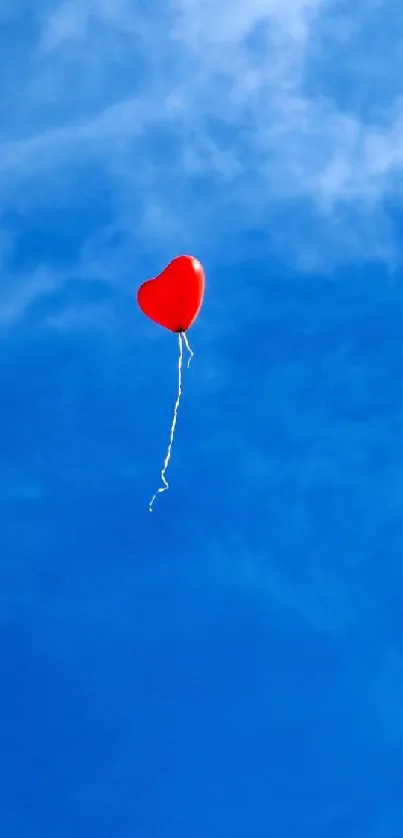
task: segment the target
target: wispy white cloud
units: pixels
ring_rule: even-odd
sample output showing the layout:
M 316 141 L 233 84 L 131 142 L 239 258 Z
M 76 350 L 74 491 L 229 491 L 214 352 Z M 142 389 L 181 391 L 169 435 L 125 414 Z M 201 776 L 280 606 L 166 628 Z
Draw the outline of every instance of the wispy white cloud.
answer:
M 91 270 L 91 256 L 102 241 L 107 252 L 111 230 L 125 239 L 125 257 L 131 245 L 140 256 L 157 247 L 162 256 L 185 245 L 213 254 L 223 236 L 266 227 L 272 248 L 303 269 L 323 268 L 339 259 L 399 258 L 398 247 L 383 207 L 385 197 L 400 195 L 403 157 L 403 106 L 398 94 L 369 122 L 358 107 L 343 106 L 324 84 L 329 76 L 329 20 L 339 35 L 331 39 L 332 73 L 337 83 L 339 53 L 347 59 L 349 38 L 357 41 L 357 27 L 375 12 L 359 5 L 343 15 L 332 0 L 305 0 L 203 3 L 198 0 L 176 0 L 161 5 L 160 14 L 126 0 L 64 0 L 56 5 L 44 3 L 30 10 L 30 38 L 25 62 L 19 61 L 19 48 L 10 46 L 7 63 L 19 73 L 18 96 L 10 97 L 10 74 L 0 82 L 7 104 L 0 146 L 0 181 L 4 203 L 33 213 L 37 204 L 69 203 L 69 183 L 78 167 L 100 165 L 114 208 L 114 220 L 106 228 L 89 232 L 84 252 L 81 244 L 75 258 L 79 269 Z M 285 213 L 306 220 L 288 226 L 287 236 L 276 217 Z M 395 33 L 382 16 L 385 45 L 394 43 Z M 19 24 L 5 3 L 4 18 L 9 27 Z M 323 73 L 323 85 L 310 83 L 314 67 L 316 81 Z M 360 63 L 359 90 L 366 74 Z M 368 74 L 373 73 L 372 60 L 368 54 Z

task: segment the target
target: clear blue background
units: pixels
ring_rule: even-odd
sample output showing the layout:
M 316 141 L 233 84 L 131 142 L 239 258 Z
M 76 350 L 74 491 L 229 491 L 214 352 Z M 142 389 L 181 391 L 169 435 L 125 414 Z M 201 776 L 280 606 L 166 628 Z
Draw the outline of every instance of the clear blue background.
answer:
M 403 10 L 399 2 L 296 0 L 130 2 L 126 0 L 3 0 L 0 4 L 0 360 L 0 835 L 4 838 L 363 838 L 400 838 L 403 834 L 403 293 L 401 268 L 403 129 L 401 54 Z M 149 515 L 148 501 L 159 482 L 176 390 L 177 340 L 142 316 L 135 304 L 136 288 L 180 252 L 191 252 L 205 264 L 207 288 L 203 311 L 189 335 L 196 357 L 184 376 L 184 391 L 166 492 Z

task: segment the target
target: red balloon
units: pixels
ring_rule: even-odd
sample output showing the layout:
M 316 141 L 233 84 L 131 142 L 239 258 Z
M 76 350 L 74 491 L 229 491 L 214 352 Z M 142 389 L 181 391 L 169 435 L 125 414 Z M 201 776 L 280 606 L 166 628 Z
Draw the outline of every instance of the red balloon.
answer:
M 145 315 L 160 325 L 174 332 L 184 332 L 193 324 L 199 313 L 203 300 L 205 279 L 202 266 L 198 260 L 190 256 L 179 256 L 169 263 L 167 267 L 158 276 L 143 283 L 138 290 L 137 298 L 138 304 Z

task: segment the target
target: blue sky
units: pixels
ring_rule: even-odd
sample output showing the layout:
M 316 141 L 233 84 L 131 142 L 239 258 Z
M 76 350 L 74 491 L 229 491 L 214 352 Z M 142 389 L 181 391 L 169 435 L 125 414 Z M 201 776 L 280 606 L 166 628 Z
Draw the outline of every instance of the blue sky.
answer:
M 403 348 L 402 223 L 403 119 L 401 70 L 403 12 L 397 0 L 344 2 L 332 0 L 153 0 L 0 0 L 0 192 L 1 200 L 0 369 L 0 651 L 0 834 L 6 838 L 253 838 L 400 838 L 403 833 L 403 620 L 401 607 L 403 528 Z M 148 513 L 167 443 L 176 385 L 176 338 L 145 319 L 134 303 L 138 286 L 181 252 L 192 253 L 205 264 L 207 288 L 202 313 L 189 335 L 196 357 L 184 376 L 184 393 L 169 476 L 170 489 Z

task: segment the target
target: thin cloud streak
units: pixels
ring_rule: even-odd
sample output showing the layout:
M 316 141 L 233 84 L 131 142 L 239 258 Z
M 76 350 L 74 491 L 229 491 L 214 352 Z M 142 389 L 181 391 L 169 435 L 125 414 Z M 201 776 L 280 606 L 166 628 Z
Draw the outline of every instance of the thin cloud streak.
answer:
M 344 231 L 348 241 L 351 218 L 345 219 L 346 204 L 356 216 L 357 227 L 364 227 L 353 249 L 347 245 L 347 258 L 379 255 L 396 260 L 397 252 L 381 204 L 387 195 L 400 195 L 400 173 L 403 161 L 403 107 L 399 99 L 379 123 L 366 123 L 358 116 L 340 110 L 330 98 L 307 92 L 305 75 L 312 39 L 320 38 L 322 16 L 333 4 L 322 0 L 294 0 L 288 3 L 223 3 L 218 14 L 215 5 L 189 0 L 174 1 L 151 28 L 146 13 L 124 2 L 114 3 L 96 0 L 85 6 L 77 2 L 62 3 L 49 15 L 40 15 L 36 40 L 31 44 L 32 74 L 18 105 L 19 138 L 4 135 L 0 148 L 0 179 L 5 199 L 13 204 L 23 200 L 33 209 L 41 183 L 57 178 L 59 170 L 72 174 L 79 163 L 97 161 L 104 169 L 116 209 L 116 226 L 126 230 L 135 225 L 146 239 L 164 238 L 164 220 L 169 214 L 168 237 L 178 237 L 187 224 L 192 193 L 197 193 L 199 178 L 208 178 L 205 201 L 195 199 L 195 235 L 201 242 L 215 231 L 224 207 L 232 209 L 233 232 L 265 225 L 268 214 L 295 201 L 308 201 L 333 238 L 335 220 L 338 226 L 337 238 L 327 259 L 336 261 Z M 294 249 L 300 268 L 304 266 L 304 249 L 297 235 Z M 40 127 L 32 136 L 31 113 L 40 113 Z M 29 197 L 20 195 L 26 181 L 34 185 Z M 165 157 L 160 154 L 161 143 L 166 147 Z M 139 204 L 133 211 L 133 194 Z M 315 220 L 310 235 L 315 240 Z M 280 241 L 283 259 L 288 257 Z M 317 253 L 320 265 L 325 254 Z M 141 82 L 135 67 L 141 67 Z M 69 95 L 72 85 L 78 95 Z

